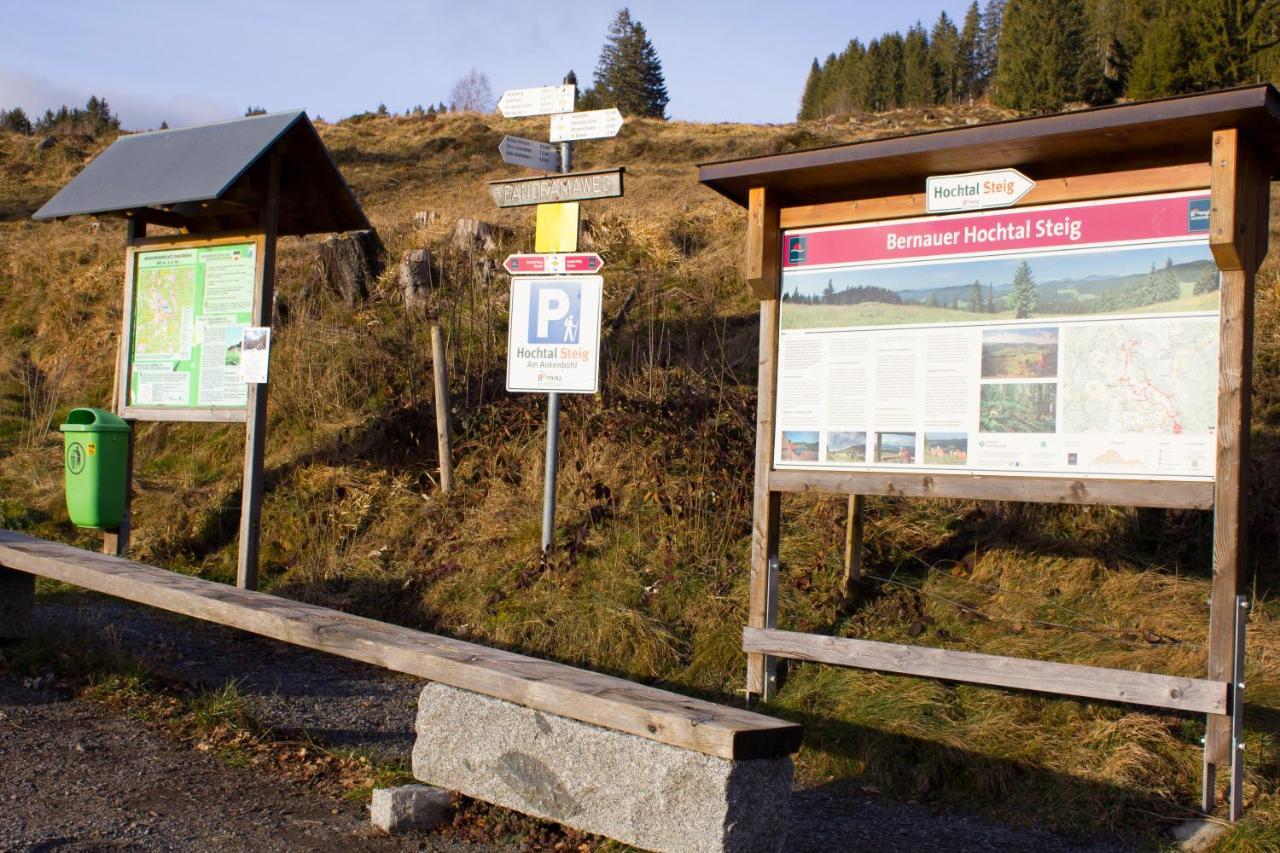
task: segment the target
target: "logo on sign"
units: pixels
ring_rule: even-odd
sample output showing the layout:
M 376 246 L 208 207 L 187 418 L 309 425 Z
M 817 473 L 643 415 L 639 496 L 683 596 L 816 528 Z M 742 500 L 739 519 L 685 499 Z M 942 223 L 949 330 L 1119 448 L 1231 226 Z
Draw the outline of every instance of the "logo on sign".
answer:
M 806 252 L 806 241 L 804 237 L 798 236 L 788 238 L 787 246 L 788 258 L 788 263 L 793 264 L 799 264 L 805 262 Z
M 74 441 L 68 444 L 66 452 L 66 467 L 69 472 L 73 474 L 78 474 L 82 472 L 85 466 L 86 459 L 83 446 L 78 442 Z
M 1208 231 L 1210 227 L 1210 199 L 1204 198 L 1188 200 L 1188 230 L 1192 232 Z
M 544 283 L 535 283 L 530 290 L 528 339 L 530 343 L 578 343 L 581 333 L 582 310 L 581 285 L 576 282 L 557 281 Z

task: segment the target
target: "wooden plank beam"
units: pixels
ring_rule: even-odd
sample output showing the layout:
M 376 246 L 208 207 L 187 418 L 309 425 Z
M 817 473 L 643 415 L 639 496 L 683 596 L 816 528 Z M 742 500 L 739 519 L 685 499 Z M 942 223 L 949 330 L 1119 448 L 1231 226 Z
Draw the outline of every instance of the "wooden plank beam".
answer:
M 756 297 L 761 300 L 773 300 L 778 298 L 780 291 L 781 249 L 779 219 L 779 208 L 775 198 L 766 194 L 764 187 L 750 190 L 748 217 L 745 278 Z
M 859 472 L 776 469 L 769 474 L 769 489 L 778 492 L 815 492 L 841 494 L 984 500 L 999 500 L 1050 503 L 1157 507 L 1187 509 L 1209 509 L 1213 507 L 1215 483 L 1208 482 L 1101 479 L 1081 479 L 964 474 L 924 474 L 908 472 Z
M 1269 180 L 1263 159 L 1254 146 L 1235 128 L 1216 131 L 1212 137 L 1210 246 L 1220 270 L 1220 339 L 1216 482 L 1208 662 L 1208 678 L 1223 681 L 1231 677 L 1235 654 L 1235 607 L 1241 584 L 1241 567 L 1247 565 L 1248 513 L 1247 500 L 1251 410 L 1252 350 L 1254 314 L 1254 275 L 1266 253 L 1269 223 Z M 1205 742 L 1203 804 L 1206 811 L 1213 811 L 1214 780 L 1217 764 L 1231 764 L 1233 753 L 1230 722 L 1209 717 Z
M 607 675 L 414 630 L 253 591 L 239 589 L 131 561 L 98 554 L 8 531 L 0 531 L 0 566 L 65 582 L 76 586 L 378 666 L 693 751 L 734 760 L 785 756 L 799 748 L 801 726 L 743 710 L 695 699 Z
M 794 659 L 847 666 L 870 670 L 1171 709 L 1178 711 L 1227 715 L 1228 684 L 1224 682 L 932 648 L 747 627 L 744 631 L 744 650 Z
M 1210 185 L 1209 163 L 1192 163 L 1189 164 L 1042 179 L 1037 179 L 1036 186 L 1014 206 L 1022 206 L 1098 199 L 1154 193 L 1204 189 Z M 926 215 L 924 191 L 919 193 L 818 204 L 783 207 L 780 212 L 780 227 L 788 229 L 922 216 Z

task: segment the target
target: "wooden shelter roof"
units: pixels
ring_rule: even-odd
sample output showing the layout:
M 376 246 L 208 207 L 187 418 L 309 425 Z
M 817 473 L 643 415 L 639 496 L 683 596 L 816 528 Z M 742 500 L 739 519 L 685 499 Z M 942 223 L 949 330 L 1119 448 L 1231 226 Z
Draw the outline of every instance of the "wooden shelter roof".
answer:
M 1233 127 L 1241 128 L 1265 152 L 1271 176 L 1280 175 L 1280 95 L 1270 84 L 983 124 L 699 165 L 699 181 L 744 207 L 751 187 L 763 187 L 779 195 L 783 206 L 918 192 L 927 176 L 1017 167 L 1034 179 L 1208 161 L 1213 131 Z
M 297 235 L 367 229 L 371 226 L 305 111 L 296 110 L 184 128 L 122 135 L 34 214 L 35 220 L 58 219 L 76 215 L 107 215 L 129 217 L 158 225 L 183 228 L 192 233 L 255 229 L 266 197 L 268 153 L 281 153 L 279 234 Z

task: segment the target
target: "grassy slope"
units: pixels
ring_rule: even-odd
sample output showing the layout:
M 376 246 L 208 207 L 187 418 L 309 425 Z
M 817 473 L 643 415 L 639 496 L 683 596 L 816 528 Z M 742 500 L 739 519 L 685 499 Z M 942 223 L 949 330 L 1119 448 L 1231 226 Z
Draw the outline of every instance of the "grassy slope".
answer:
M 696 184 L 694 163 L 965 121 L 967 114 L 938 111 L 935 119 L 904 112 L 851 124 L 772 127 L 631 122 L 617 140 L 580 145 L 578 167 L 627 165 L 628 197 L 589 205 L 592 244 L 608 257 L 605 316 L 620 319 L 609 338 L 602 395 L 568 399 L 563 422 L 559 551 L 548 566 L 538 561 L 543 399 L 503 391 L 506 286 L 474 253 L 449 248 L 452 221 L 474 215 L 512 228 L 494 256 L 531 245 L 531 214 L 492 208 L 483 181 L 513 174 L 495 155 L 501 134 L 537 135 L 541 123 L 453 115 L 436 120 L 378 119 L 321 128 L 324 137 L 387 244 L 393 264 L 406 249 L 431 245 L 444 267 L 439 297 L 451 350 L 458 488 L 448 500 L 436 494 L 426 328 L 404 319 L 390 272 L 354 312 L 319 284 L 312 241 L 288 241 L 282 249 L 280 286 L 291 307 L 274 355 L 264 543 L 265 584 L 279 593 L 732 700 L 743 685 L 739 633 L 746 616 L 756 325 L 739 270 L 743 213 Z M 1207 514 L 891 500 L 870 500 L 868 579 L 855 608 L 842 608 L 839 586 L 844 500 L 790 495 L 785 499 L 781 625 L 793 629 L 1193 675 L 1203 673 L 1210 521 Z M 816 666 L 794 666 L 773 711 L 809 726 L 798 769 L 807 785 L 860 786 L 1077 830 L 1105 828 L 1145 837 L 1193 811 L 1202 720 Z M 35 153 L 28 138 L 0 137 L 0 522 L 91 546 L 94 539 L 69 527 L 61 504 L 60 443 L 44 426 L 72 405 L 106 403 L 119 316 L 123 226 L 79 221 L 38 226 L 25 218 L 101 146 L 73 142 Z M 139 433 L 135 552 L 139 558 L 225 581 L 233 575 L 242 435 L 232 428 L 151 424 Z M 1274 847 L 1279 831 L 1280 631 L 1273 602 L 1280 383 L 1277 379 L 1277 271 L 1271 263 L 1259 295 L 1255 488 L 1259 497 L 1250 588 L 1260 601 L 1250 632 L 1248 790 L 1252 816 L 1231 838 L 1239 849 Z M 441 212 L 439 224 L 413 229 L 414 210 Z

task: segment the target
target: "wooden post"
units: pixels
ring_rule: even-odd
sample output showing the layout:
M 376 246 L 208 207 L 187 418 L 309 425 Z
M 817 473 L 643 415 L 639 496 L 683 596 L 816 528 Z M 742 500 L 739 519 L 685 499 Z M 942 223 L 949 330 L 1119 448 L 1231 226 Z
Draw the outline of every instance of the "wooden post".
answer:
M 846 603 L 853 600 L 856 587 L 862 576 L 863 544 L 863 529 L 865 502 L 865 496 L 858 494 L 850 494 L 848 500 L 844 561 L 843 592 Z
M 1260 156 L 1237 128 L 1216 131 L 1212 137 L 1210 246 L 1221 273 L 1219 384 L 1213 550 L 1213 575 L 1210 608 L 1208 679 L 1220 682 L 1231 681 L 1236 650 L 1236 611 L 1242 565 L 1247 565 L 1247 490 L 1253 326 L 1254 274 L 1266 252 L 1269 206 L 1269 181 Z M 1216 767 L 1241 760 L 1231 736 L 1231 717 L 1211 714 L 1207 720 L 1201 800 L 1206 814 L 1214 811 Z
M 263 495 L 264 461 L 267 426 L 268 383 L 248 385 L 245 451 L 237 574 L 237 587 L 254 591 L 257 585 L 261 507 Z M 259 326 L 270 326 L 274 293 L 275 262 L 280 192 L 281 153 L 277 150 L 270 155 L 265 206 L 260 214 L 261 237 L 258 242 L 258 288 L 254 298 L 253 323 Z
M 433 322 L 430 327 L 438 449 L 441 492 L 447 494 L 452 490 L 453 467 L 449 418 L 451 408 L 445 345 L 442 333 L 438 323 Z
M 123 556 L 127 550 L 131 528 L 131 503 L 133 488 L 133 480 L 136 420 L 127 419 L 130 428 L 127 439 L 125 481 L 124 512 L 120 525 L 116 530 L 104 530 L 102 553 L 113 556 Z M 116 414 L 122 415 L 126 407 L 129 383 L 129 355 L 131 322 L 125 322 L 118 349 L 113 388 L 113 409 Z M 132 316 L 132 306 L 129 302 L 132 294 L 132 279 L 134 274 L 132 254 L 127 254 L 128 263 L 125 275 L 123 309 L 126 320 Z M 137 240 L 146 236 L 146 223 L 131 216 L 127 221 L 126 246 L 131 248 Z
M 754 188 L 750 189 L 746 279 L 761 302 L 753 518 L 748 625 L 754 628 L 774 628 L 777 620 L 778 552 L 781 494 L 770 489 L 769 480 L 774 455 L 775 397 L 778 350 L 781 245 L 777 199 L 766 195 L 765 188 Z M 749 703 L 755 699 L 771 700 L 777 691 L 777 659 L 761 654 L 748 654 L 747 699 Z

